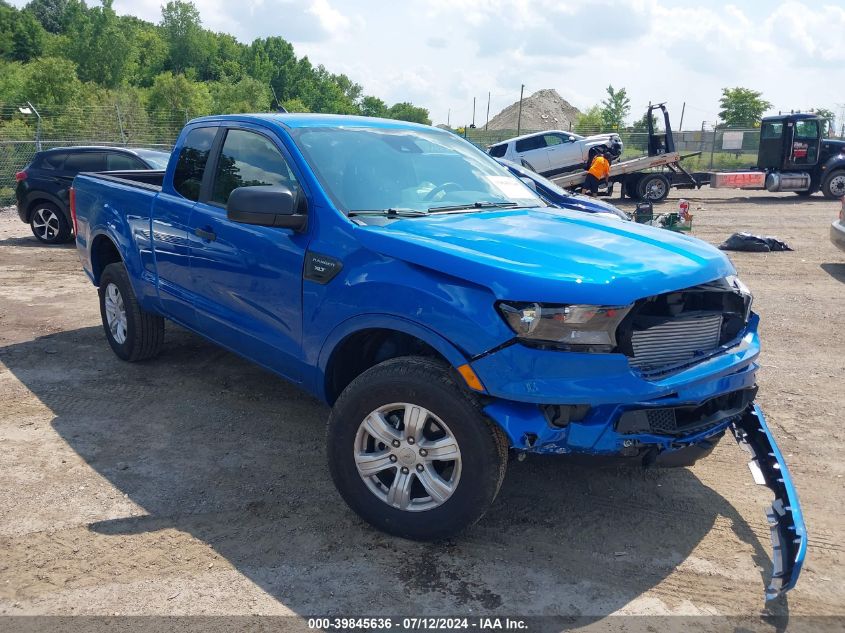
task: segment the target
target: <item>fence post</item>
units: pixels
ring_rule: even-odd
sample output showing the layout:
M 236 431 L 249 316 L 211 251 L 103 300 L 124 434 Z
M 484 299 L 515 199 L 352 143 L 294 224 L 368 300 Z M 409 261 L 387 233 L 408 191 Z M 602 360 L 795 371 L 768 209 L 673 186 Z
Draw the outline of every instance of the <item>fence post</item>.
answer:
M 717 129 L 714 125 L 713 139 L 711 147 L 710 160 L 709 165 L 709 169 L 713 169 L 714 154 L 716 145 L 717 137 Z
M 127 144 L 127 138 L 125 133 L 120 110 L 118 103 L 115 103 L 115 108 L 116 110 L 119 127 L 121 138 L 124 146 L 128 145 Z

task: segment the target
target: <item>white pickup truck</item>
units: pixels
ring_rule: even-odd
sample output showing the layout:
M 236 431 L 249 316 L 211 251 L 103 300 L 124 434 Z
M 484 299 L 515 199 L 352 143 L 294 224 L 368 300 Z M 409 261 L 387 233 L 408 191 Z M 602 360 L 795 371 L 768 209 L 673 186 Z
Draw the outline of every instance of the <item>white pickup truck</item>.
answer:
M 590 158 L 590 149 L 599 146 L 605 146 L 614 160 L 621 156 L 623 146 L 620 136 L 615 133 L 598 134 L 586 137 L 560 130 L 550 130 L 520 136 L 497 143 L 488 148 L 488 153 L 495 158 L 502 158 L 523 165 L 544 176 L 549 177 L 582 168 Z

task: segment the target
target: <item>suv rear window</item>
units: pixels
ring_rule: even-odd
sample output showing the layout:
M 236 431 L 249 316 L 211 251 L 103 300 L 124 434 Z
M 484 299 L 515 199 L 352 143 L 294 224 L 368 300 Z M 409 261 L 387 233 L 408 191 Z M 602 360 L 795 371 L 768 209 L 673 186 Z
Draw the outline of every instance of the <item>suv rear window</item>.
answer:
M 546 147 L 546 141 L 545 136 L 539 135 L 537 136 L 531 137 L 516 141 L 515 148 L 518 153 L 539 149 Z
M 499 158 L 504 156 L 506 152 L 507 148 L 507 144 L 502 144 L 494 146 L 489 149 L 489 153 L 491 156 Z
M 147 169 L 146 165 L 138 158 L 129 154 L 115 152 L 107 154 L 107 170 L 140 170 Z
M 209 155 L 211 147 L 217 132 L 217 127 L 202 127 L 193 129 L 188 133 L 178 159 L 174 174 L 174 188 L 180 195 L 191 200 L 198 201 L 205 168 Z
M 40 169 L 60 169 L 67 156 L 67 152 L 49 152 L 43 154 L 34 162 L 33 166 Z
M 102 152 L 78 152 L 68 154 L 63 166 L 64 171 L 75 173 L 89 171 L 101 171 L 105 170 L 105 154 Z

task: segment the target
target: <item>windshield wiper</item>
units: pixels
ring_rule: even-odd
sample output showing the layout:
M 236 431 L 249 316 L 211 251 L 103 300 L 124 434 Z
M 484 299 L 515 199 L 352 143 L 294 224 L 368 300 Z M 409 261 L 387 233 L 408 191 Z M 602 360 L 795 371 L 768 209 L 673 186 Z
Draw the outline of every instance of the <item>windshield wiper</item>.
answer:
M 517 207 L 518 203 L 510 202 L 477 201 L 473 203 L 460 205 L 453 205 L 430 207 L 428 212 L 454 211 L 492 208 L 508 208 Z
M 352 210 L 348 212 L 348 216 L 365 215 L 375 215 L 393 217 L 414 217 L 427 215 L 429 213 L 424 210 L 397 208 L 388 208 L 386 209 L 360 210 Z

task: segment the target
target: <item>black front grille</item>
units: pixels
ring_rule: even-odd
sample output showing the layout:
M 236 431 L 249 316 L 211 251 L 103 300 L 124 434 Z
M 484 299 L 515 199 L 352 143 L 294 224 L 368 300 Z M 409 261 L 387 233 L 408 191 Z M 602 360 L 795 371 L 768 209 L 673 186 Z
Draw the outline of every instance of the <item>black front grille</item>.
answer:
M 622 414 L 616 424 L 617 431 L 622 434 L 649 433 L 663 435 L 680 435 L 705 430 L 742 413 L 754 400 L 757 391 L 756 387 L 740 390 L 712 398 L 699 405 L 671 407 L 660 407 L 630 410 Z

